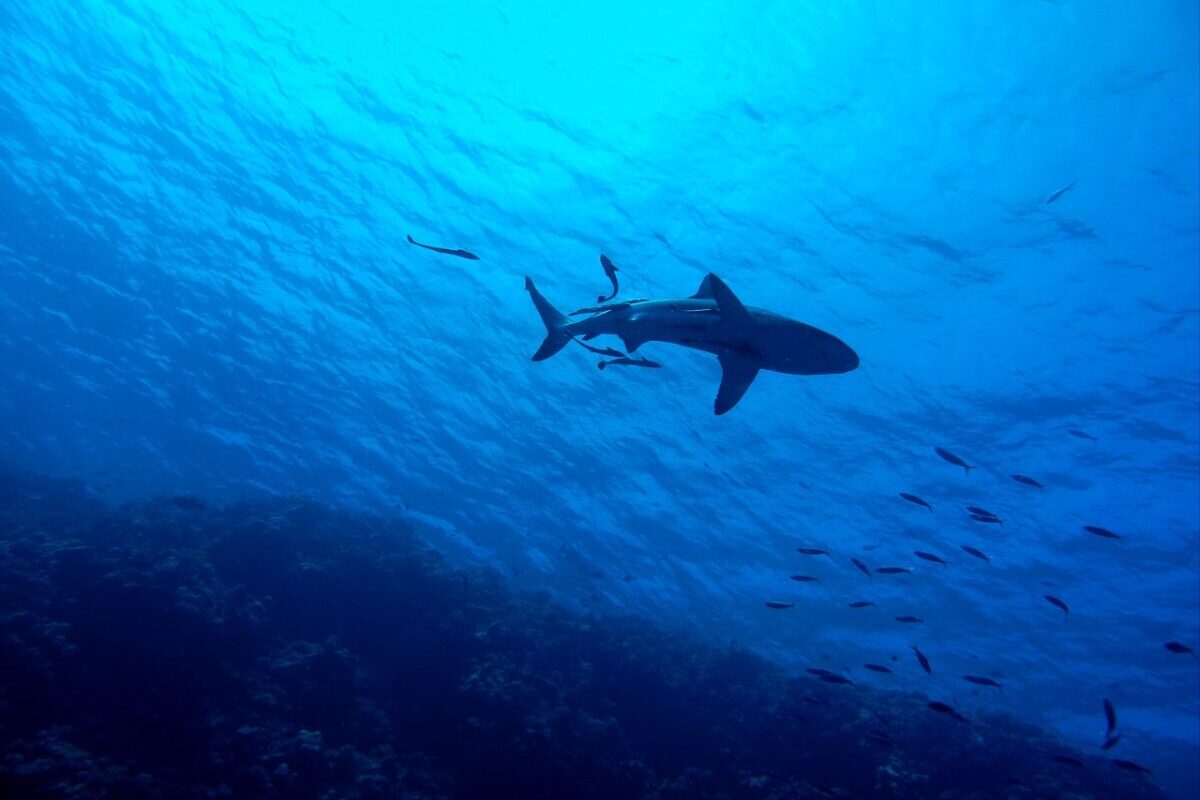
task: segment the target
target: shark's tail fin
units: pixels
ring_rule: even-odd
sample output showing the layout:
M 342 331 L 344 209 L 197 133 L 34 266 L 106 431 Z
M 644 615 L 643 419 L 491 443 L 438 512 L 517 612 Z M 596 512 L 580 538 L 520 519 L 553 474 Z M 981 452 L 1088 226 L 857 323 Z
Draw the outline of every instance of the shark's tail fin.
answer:
M 547 299 L 539 292 L 531 279 L 526 277 L 525 288 L 530 294 L 534 304 L 547 330 L 547 335 L 539 348 L 532 357 L 532 361 L 540 361 L 549 358 L 558 352 L 570 342 L 572 337 L 566 328 L 570 321 L 566 316 L 553 307 Z

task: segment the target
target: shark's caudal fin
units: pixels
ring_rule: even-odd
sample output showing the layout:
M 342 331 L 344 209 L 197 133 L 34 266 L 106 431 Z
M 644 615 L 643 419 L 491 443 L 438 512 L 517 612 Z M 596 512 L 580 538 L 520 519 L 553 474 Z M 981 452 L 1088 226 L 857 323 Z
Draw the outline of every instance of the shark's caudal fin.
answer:
M 532 357 L 532 361 L 540 361 L 549 358 L 558 352 L 571 341 L 572 335 L 565 330 L 570 321 L 569 318 L 554 308 L 538 290 L 530 278 L 526 276 L 525 283 L 525 288 L 530 294 L 534 304 L 547 330 L 547 335 L 539 348 Z

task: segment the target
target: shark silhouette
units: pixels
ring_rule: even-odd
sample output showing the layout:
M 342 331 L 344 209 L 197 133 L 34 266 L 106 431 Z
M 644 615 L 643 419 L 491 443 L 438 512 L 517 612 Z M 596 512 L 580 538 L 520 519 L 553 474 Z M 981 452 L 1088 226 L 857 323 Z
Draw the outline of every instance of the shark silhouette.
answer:
M 525 285 L 548 332 L 532 360 L 541 361 L 557 353 L 576 336 L 586 340 L 605 334 L 618 336 L 631 354 L 649 340 L 674 344 L 713 353 L 724 371 L 713 409 L 717 415 L 727 413 L 742 398 L 761 369 L 796 375 L 839 374 L 855 370 L 860 363 L 857 354 L 835 336 L 803 323 L 761 309 L 744 306 L 721 279 L 712 272 L 705 277 L 696 293 L 687 298 L 654 301 L 650 300 L 612 304 L 587 319 L 573 321 L 556 309 L 539 291 L 528 276 Z

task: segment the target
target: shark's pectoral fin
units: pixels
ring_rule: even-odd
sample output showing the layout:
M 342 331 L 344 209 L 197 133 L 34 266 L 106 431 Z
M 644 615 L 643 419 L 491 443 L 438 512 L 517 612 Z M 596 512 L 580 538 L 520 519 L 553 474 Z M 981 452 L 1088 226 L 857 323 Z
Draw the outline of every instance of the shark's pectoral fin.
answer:
M 632 353 L 636 351 L 639 347 L 647 341 L 646 339 L 627 333 L 622 333 L 620 336 L 627 352 Z
M 710 273 L 705 280 L 725 323 L 732 326 L 751 326 L 753 322 L 750 313 L 724 282 L 714 274 Z
M 734 407 L 745 394 L 758 373 L 759 367 L 753 362 L 745 358 L 733 355 L 723 355 L 718 358 L 723 371 L 721 383 L 716 397 L 714 409 L 716 415 L 722 415 Z

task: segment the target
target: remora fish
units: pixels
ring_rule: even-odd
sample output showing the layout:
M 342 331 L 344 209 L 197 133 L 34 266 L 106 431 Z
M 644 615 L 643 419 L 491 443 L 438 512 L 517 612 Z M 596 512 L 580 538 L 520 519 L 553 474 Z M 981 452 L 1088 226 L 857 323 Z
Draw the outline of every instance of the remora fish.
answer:
M 1069 618 L 1069 608 L 1065 602 L 1059 598 L 1055 596 L 1047 594 L 1048 595 L 1044 595 L 1044 599 L 1064 612 L 1064 619 Z
M 941 447 L 935 447 L 935 452 L 944 460 L 954 465 L 963 467 L 965 472 L 969 473 L 975 466 L 969 465 L 959 457 L 953 453 Z
M 616 274 L 619 270 L 606 255 L 600 254 L 600 262 L 605 273 L 612 285 L 612 293 L 606 297 L 601 295 L 597 297 L 597 303 L 605 303 L 615 298 L 619 291 L 619 286 Z
M 925 500 L 913 494 L 905 492 L 900 492 L 899 496 L 907 501 L 926 508 L 927 509 L 932 512 L 933 510 L 932 506 Z
M 992 679 L 986 677 L 970 675 L 964 675 L 963 677 L 965 681 L 978 685 L 992 687 L 1002 690 L 1002 685 Z
M 693 348 L 716 355 L 723 373 L 713 409 L 718 416 L 727 412 L 742 398 L 761 369 L 796 375 L 838 374 L 849 372 L 860 366 L 857 354 L 837 337 L 816 328 L 761 309 L 746 307 L 720 278 L 710 272 L 692 297 L 619 306 L 586 319 L 572 321 L 556 309 L 539 291 L 528 276 L 525 285 L 548 333 L 532 359 L 539 362 L 553 356 L 576 336 L 588 339 L 605 334 L 620 337 L 630 353 L 651 340 Z
M 960 545 L 960 548 L 967 553 L 986 562 L 990 563 L 989 557 L 977 548 L 967 545 Z
M 463 249 L 453 249 L 438 247 L 421 243 L 413 239 L 412 235 L 407 235 L 407 240 L 410 244 L 439 253 L 458 257 L 470 260 L 479 260 L 478 256 L 471 252 Z
M 957 721 L 964 723 L 969 722 L 966 718 L 949 705 L 938 701 L 933 701 L 928 703 L 928 707 L 935 712 L 949 716 Z
M 1020 474 L 1012 474 L 1011 478 L 1015 481 L 1024 485 L 1039 489 L 1040 490 L 1044 489 L 1044 487 L 1040 482 L 1033 478 Z
M 1075 182 L 1073 182 L 1062 188 L 1061 188 L 1049 195 L 1045 202 L 1047 205 L 1052 204 L 1075 186 Z

